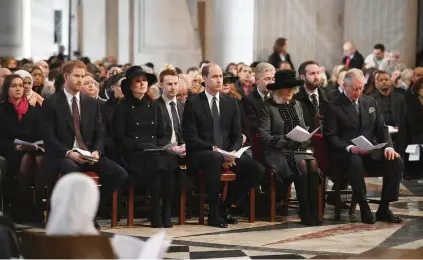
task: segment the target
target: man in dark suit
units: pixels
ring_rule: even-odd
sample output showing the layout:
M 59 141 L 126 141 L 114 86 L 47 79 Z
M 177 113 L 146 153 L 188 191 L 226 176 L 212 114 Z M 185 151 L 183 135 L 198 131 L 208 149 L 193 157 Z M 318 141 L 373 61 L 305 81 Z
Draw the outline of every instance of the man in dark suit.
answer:
M 246 96 L 242 99 L 242 105 L 244 106 L 244 110 L 249 123 L 250 129 L 250 133 L 254 134 L 258 132 L 258 126 L 259 120 L 258 116 L 260 111 L 261 106 L 268 97 L 269 91 L 266 86 L 270 83 L 274 83 L 274 76 L 276 71 L 274 67 L 270 63 L 262 62 L 257 65 L 256 70 L 256 81 L 257 87 L 250 95 Z
M 322 88 L 320 80 L 320 66 L 316 62 L 312 61 L 306 61 L 300 65 L 299 72 L 300 78 L 304 80 L 305 82 L 304 86 L 300 88 L 299 92 L 293 98 L 300 102 L 302 107 L 304 119 L 307 126 L 309 126 L 309 130 L 310 132 L 321 126 L 321 115 L 324 115 L 325 108 L 327 107 L 328 99 L 326 93 Z
M 160 73 L 159 78 L 159 86 L 163 92 L 162 96 L 157 100 L 158 103 L 164 117 L 166 125 L 166 132 L 170 143 L 177 143 L 183 151 L 181 154 L 185 153 L 185 148 L 182 131 L 182 117 L 184 109 L 184 105 L 179 101 L 178 101 L 176 97 L 179 91 L 179 78 L 177 73 L 174 69 L 167 68 Z
M 363 56 L 359 53 L 354 44 L 352 41 L 347 41 L 346 43 L 345 41 L 343 48 L 344 52 L 344 56 L 342 62 L 345 66 L 346 67 L 350 69 L 354 68 L 362 70 L 364 65 L 364 60 Z
M 398 200 L 400 182 L 404 166 L 399 154 L 394 150 L 391 139 L 384 121 L 383 115 L 376 101 L 371 97 L 362 95 L 365 79 L 361 71 L 357 69 L 352 69 L 346 75 L 344 81 L 344 91 L 345 95 L 342 95 L 329 104 L 325 117 L 324 130 L 324 136 L 328 146 L 331 156 L 337 160 L 342 172 L 345 172 L 351 184 L 353 190 L 353 194 L 360 206 L 362 223 L 373 224 L 375 219 L 370 209 L 366 199 L 366 188 L 364 178 L 365 171 L 370 175 L 376 171 L 383 174 L 383 183 L 381 203 L 376 214 L 376 220 L 385 222 L 398 223 L 402 221 L 399 217 L 393 215 L 392 211 L 389 210 L 389 203 Z M 387 145 L 381 149 L 371 151 L 363 150 L 353 144 L 351 140 L 359 136 L 363 136 L 373 144 L 382 143 L 387 143 Z
M 64 90 L 56 93 L 44 101 L 42 109 L 42 113 L 45 132 L 44 140 L 46 153 L 46 160 L 48 167 L 54 175 L 53 179 L 59 174 L 66 174 L 72 172 L 78 172 L 91 171 L 95 172 L 99 175 L 102 188 L 107 191 L 113 191 L 118 190 L 127 178 L 127 172 L 116 163 L 103 156 L 103 129 L 99 101 L 89 97 L 81 93 L 82 82 L 86 72 L 86 66 L 80 61 L 74 61 L 67 62 L 63 68 L 65 81 Z M 88 160 L 75 150 L 77 148 L 87 151 L 95 161 Z
M 233 224 L 238 222 L 228 214 L 229 207 L 243 197 L 253 187 L 260 182 L 265 170 L 263 166 L 256 162 L 250 157 L 244 154 L 239 158 L 235 159 L 232 157 L 224 156 L 220 151 L 222 150 L 234 152 L 240 149 L 242 145 L 242 140 L 239 111 L 236 99 L 226 95 L 219 94 L 223 83 L 223 74 L 221 68 L 215 64 L 211 64 L 202 68 L 202 74 L 205 85 L 205 91 L 193 97 L 186 102 L 183 118 L 183 133 L 187 149 L 188 168 L 192 172 L 202 171 L 208 191 L 210 209 L 208 225 L 221 228 L 226 228 L 228 224 Z M 223 168 L 230 169 L 237 174 L 237 179 L 231 186 L 226 200 L 218 207 L 219 203 L 219 194 L 220 178 Z
M 391 126 L 398 128 L 407 110 L 407 107 L 404 96 L 394 91 L 394 87 L 391 81 L 390 77 L 388 73 L 383 71 L 378 71 L 375 75 L 375 84 L 378 91 L 373 93 L 373 97 L 375 98 L 378 103 L 385 120 L 385 124 Z

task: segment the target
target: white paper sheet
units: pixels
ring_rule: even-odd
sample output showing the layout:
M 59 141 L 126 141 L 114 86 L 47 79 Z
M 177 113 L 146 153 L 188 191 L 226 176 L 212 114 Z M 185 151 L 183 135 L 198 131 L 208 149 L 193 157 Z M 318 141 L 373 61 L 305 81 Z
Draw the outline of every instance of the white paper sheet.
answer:
M 388 128 L 389 134 L 394 134 L 398 132 L 398 128 L 394 128 L 393 126 L 387 126 Z
M 363 150 L 369 151 L 382 148 L 388 143 L 383 143 L 375 145 L 375 146 L 368 140 L 363 136 L 362 135 L 358 137 L 352 140 L 351 139 L 352 143 L 358 147 Z
M 247 147 L 243 147 L 234 154 L 226 151 L 222 150 L 219 149 L 219 152 L 223 154 L 224 157 L 235 158 L 240 158 L 245 151 L 251 147 L 252 146 L 245 146 Z
M 297 126 L 289 132 L 286 136 L 287 137 L 292 140 L 298 142 L 304 142 L 310 139 L 320 128 L 320 127 L 315 129 L 312 133 L 310 133 L 306 130 L 303 128 L 299 126 Z
M 14 142 L 15 145 L 19 145 L 26 146 L 35 147 L 36 145 L 38 146 L 38 150 L 43 151 L 41 152 L 45 152 L 44 148 L 39 146 L 44 144 L 42 140 L 34 142 L 35 143 L 30 143 L 19 139 L 15 139 Z
M 421 145 L 413 144 L 409 145 L 408 145 L 405 152 L 409 154 L 409 161 L 419 161 L 420 159 L 420 153 Z

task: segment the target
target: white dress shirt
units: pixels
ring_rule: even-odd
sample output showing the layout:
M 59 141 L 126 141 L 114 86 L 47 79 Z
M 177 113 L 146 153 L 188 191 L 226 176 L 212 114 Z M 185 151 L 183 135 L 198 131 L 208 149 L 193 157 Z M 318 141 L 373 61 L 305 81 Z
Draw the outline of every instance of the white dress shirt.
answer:
M 258 92 L 262 100 L 265 101 L 265 99 L 266 95 L 260 92 L 260 91 L 257 87 L 257 92 Z
M 205 92 L 206 97 L 207 97 L 210 109 L 211 110 L 212 110 L 213 98 L 213 97 L 215 97 L 210 94 L 205 90 L 204 92 Z M 215 94 L 216 99 L 216 103 L 219 114 L 220 116 L 220 107 L 219 105 L 220 101 L 219 92 L 217 92 L 216 96 Z
M 305 88 L 307 95 L 308 93 L 309 100 L 313 103 L 312 95 L 315 94 L 317 97 L 317 101 L 319 106 L 319 94 L 317 88 L 312 91 L 310 91 L 306 88 Z
M 338 89 L 341 94 L 344 92 L 344 88 L 342 86 L 338 86 Z
M 171 143 L 175 143 L 177 142 L 177 138 L 175 133 L 173 124 L 172 113 L 170 103 L 171 102 L 173 101 L 175 104 L 175 106 L 176 112 L 180 123 L 180 116 L 177 107 L 177 100 L 175 96 L 173 99 L 169 99 L 163 95 L 162 96 L 162 97 L 164 101 L 170 118 L 171 124 L 172 134 L 171 139 Z
M 71 115 L 71 117 L 73 113 L 72 104 L 72 100 L 74 96 L 71 94 L 65 89 L 64 88 L 64 92 L 70 109 Z M 78 105 L 79 115 L 81 115 L 80 102 L 80 92 L 79 92 L 75 95 L 77 104 Z M 78 148 L 79 148 L 77 141 L 75 136 L 74 145 L 73 149 Z

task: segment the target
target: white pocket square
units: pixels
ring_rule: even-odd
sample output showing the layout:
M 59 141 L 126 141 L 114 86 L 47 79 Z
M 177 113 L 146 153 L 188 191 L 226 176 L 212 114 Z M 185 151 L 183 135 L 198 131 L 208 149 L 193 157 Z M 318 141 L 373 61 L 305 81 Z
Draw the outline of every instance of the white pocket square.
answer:
M 374 107 L 370 107 L 369 110 L 369 114 L 374 113 L 375 112 L 375 108 Z

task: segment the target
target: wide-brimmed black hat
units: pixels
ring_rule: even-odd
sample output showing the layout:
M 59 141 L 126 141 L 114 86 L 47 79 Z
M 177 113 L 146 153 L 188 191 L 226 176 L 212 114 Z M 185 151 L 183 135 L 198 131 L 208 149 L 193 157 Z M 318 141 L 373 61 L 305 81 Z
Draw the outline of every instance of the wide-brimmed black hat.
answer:
M 146 77 L 148 84 L 149 87 L 157 82 L 157 77 L 153 74 L 149 73 L 142 69 L 142 67 L 138 66 L 133 66 L 126 70 L 125 74 L 125 78 L 121 83 L 121 88 L 123 93 L 125 94 L 125 92 L 130 89 L 129 88 L 131 84 L 131 79 L 134 77 L 138 76 L 142 76 L 142 75 Z
M 239 78 L 235 76 L 230 72 L 224 72 L 223 75 L 223 81 L 225 82 L 229 81 L 231 83 L 235 83 L 238 79 Z
M 110 77 L 105 81 L 104 86 L 105 89 L 111 88 L 113 85 L 121 79 L 125 77 L 125 73 L 124 72 L 120 72 L 122 73 L 119 73 Z
M 280 70 L 275 73 L 275 82 L 267 85 L 267 89 L 270 90 L 275 90 L 292 88 L 305 85 L 304 84 L 304 80 L 298 79 L 296 77 L 296 72 L 292 70 Z

